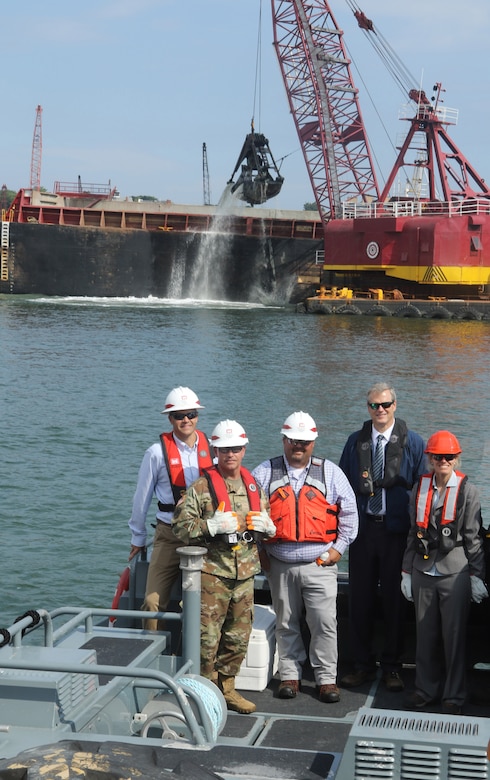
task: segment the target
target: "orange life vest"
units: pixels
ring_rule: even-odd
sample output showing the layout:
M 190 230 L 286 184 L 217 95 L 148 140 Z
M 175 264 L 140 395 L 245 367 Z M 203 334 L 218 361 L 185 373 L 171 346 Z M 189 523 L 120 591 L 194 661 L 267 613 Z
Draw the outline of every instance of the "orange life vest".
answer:
M 433 474 L 422 475 L 419 480 L 416 501 L 416 550 L 427 558 L 430 550 L 438 547 L 441 551 L 446 553 L 462 543 L 456 542 L 457 530 L 457 513 L 459 505 L 458 499 L 462 485 L 466 482 L 467 478 L 463 473 L 455 471 L 457 482 L 456 486 L 447 486 L 441 511 L 437 531 L 430 529 L 430 520 L 434 495 Z
M 216 509 L 220 503 L 224 503 L 224 511 L 233 511 L 227 490 L 225 481 L 215 466 L 204 470 L 204 475 L 207 479 Z M 259 511 L 261 510 L 259 489 L 255 480 L 251 473 L 242 466 L 240 469 L 240 476 L 246 488 L 249 503 L 250 507 L 250 511 Z
M 276 526 L 276 536 L 270 541 L 323 542 L 334 542 L 337 536 L 339 506 L 335 504 L 330 504 L 326 499 L 326 487 L 324 479 L 324 459 L 312 457 L 304 485 L 296 496 L 290 483 L 283 456 L 271 460 L 271 480 L 269 489 L 270 495 L 271 516 Z
M 160 434 L 160 439 L 170 481 L 175 504 L 179 501 L 186 489 L 185 477 L 179 450 L 172 432 L 168 432 Z M 201 475 L 205 469 L 211 467 L 213 463 L 208 441 L 205 435 L 201 431 L 196 431 L 198 442 L 197 449 L 199 471 Z M 161 511 L 173 511 L 176 506 L 168 505 L 162 505 Z

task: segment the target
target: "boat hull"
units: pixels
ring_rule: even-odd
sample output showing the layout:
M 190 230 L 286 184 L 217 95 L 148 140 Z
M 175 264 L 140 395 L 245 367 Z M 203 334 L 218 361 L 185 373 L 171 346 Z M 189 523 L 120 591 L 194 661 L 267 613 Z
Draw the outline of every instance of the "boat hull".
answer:
M 125 230 L 28 223 L 10 223 L 9 230 L 8 272 L 0 283 L 0 292 L 14 294 L 38 294 L 52 296 L 162 297 L 167 298 L 205 297 L 237 301 L 256 301 L 261 294 L 284 301 L 294 300 L 294 290 L 300 265 L 311 260 L 322 244 L 319 240 L 195 232 Z
M 394 287 L 422 296 L 438 289 L 444 294 L 472 293 L 482 289 L 488 290 L 490 279 L 490 214 L 477 211 L 458 215 L 421 214 L 408 216 L 377 216 L 362 218 L 332 220 L 325 228 L 325 269 L 364 280 L 364 287 L 381 286 L 386 289 L 388 279 Z

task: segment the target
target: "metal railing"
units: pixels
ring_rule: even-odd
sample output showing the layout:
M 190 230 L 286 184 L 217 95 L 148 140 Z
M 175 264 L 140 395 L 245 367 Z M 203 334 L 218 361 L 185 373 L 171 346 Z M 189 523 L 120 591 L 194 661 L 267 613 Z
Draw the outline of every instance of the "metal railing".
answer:
M 109 196 L 114 189 L 109 182 L 108 184 L 87 183 L 79 181 L 77 182 L 65 182 L 55 181 L 54 186 L 54 194 L 68 193 L 84 195 L 98 195 Z
M 1 234 L 0 245 L 0 281 L 8 281 L 8 266 L 9 244 L 9 222 L 4 219 L 6 211 L 2 210 Z
M 389 217 L 440 216 L 453 217 L 474 214 L 490 214 L 490 199 L 484 198 L 470 198 L 465 200 L 451 201 L 430 201 L 403 199 L 385 202 L 361 203 L 346 202 L 342 204 L 342 219 L 384 218 Z

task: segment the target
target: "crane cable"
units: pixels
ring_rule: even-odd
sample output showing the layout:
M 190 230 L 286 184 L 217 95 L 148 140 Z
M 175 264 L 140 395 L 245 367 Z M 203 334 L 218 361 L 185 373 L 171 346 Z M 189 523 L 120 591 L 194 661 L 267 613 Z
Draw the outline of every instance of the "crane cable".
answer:
M 255 116 L 257 101 L 258 103 L 259 125 L 259 131 L 261 119 L 260 113 L 261 109 L 261 78 L 262 58 L 262 54 L 261 50 L 262 46 L 262 0 L 260 0 L 259 7 L 259 17 L 257 39 L 256 61 L 255 70 L 254 95 L 253 102 L 253 107 L 251 125 L 252 132 L 255 132 Z
M 384 63 L 388 71 L 406 98 L 411 89 L 416 88 L 417 82 L 406 66 L 389 43 L 374 25 L 373 21 L 368 19 L 354 0 L 346 0 L 347 4 L 354 14 L 359 26 L 368 40 Z
M 354 0 L 346 0 L 347 5 L 353 12 L 358 24 L 381 59 L 406 99 L 410 90 L 414 88 L 416 81 L 408 69 L 388 42 L 377 29 L 372 21 L 368 19 Z M 356 65 L 351 53 L 346 47 L 360 79 L 363 84 L 370 101 L 383 129 L 389 144 L 396 154 L 396 147 L 381 116 L 362 75 L 361 69 Z M 373 147 L 371 143 L 373 153 L 379 171 L 381 166 Z M 408 175 L 405 173 L 408 182 Z
M 386 125 L 371 94 L 369 87 L 364 78 L 362 70 L 356 63 L 356 60 L 345 40 L 344 41 L 345 48 L 352 63 L 359 79 L 363 85 L 367 96 L 371 104 L 386 137 L 389 146 L 396 154 L 396 148 Z M 356 18 L 359 25 L 367 36 L 367 28 L 374 32 L 374 27 L 371 21 L 364 16 L 360 10 L 359 12 L 363 18 L 365 24 L 362 25 L 357 15 Z M 378 171 L 382 171 L 382 167 L 374 146 L 370 141 L 371 151 L 375 161 Z M 345 0 L 356 16 L 355 5 L 351 0 Z
M 262 0 L 260 0 L 259 7 L 259 18 L 257 40 L 256 63 L 255 73 L 254 94 L 251 127 L 252 132 L 255 132 L 255 120 L 256 106 L 258 102 L 258 128 L 260 133 L 261 117 L 262 85 L 262 80 L 261 76 L 262 72 Z M 288 157 L 299 152 L 300 147 L 277 159 L 276 164 L 279 173 L 283 161 Z

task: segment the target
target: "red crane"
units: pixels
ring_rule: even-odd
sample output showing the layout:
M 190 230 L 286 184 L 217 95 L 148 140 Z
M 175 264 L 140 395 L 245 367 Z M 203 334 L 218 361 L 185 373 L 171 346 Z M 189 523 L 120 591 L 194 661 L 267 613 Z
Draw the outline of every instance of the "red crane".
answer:
M 445 128 L 456 121 L 457 112 L 442 105 L 440 83 L 435 85 L 432 101 L 418 88 L 407 70 L 354 0 L 346 0 L 358 24 L 385 62 L 412 105 L 404 119 L 410 123 L 408 133 L 383 189 L 379 190 L 348 56 L 343 43 L 343 31 L 338 27 L 327 0 L 271 0 L 275 47 L 287 94 L 321 218 L 324 223 L 326 268 L 343 276 L 341 282 L 379 288 L 387 276 L 406 281 L 406 292 L 420 285 L 445 285 L 448 293 L 457 292 L 460 285 L 473 285 L 479 293 L 490 281 L 490 188 L 449 137 Z M 389 192 L 399 180 L 405 181 L 404 191 L 395 195 Z
M 322 0 L 272 0 L 274 42 L 292 114 L 294 119 L 319 211 L 324 219 L 341 216 L 343 200 L 357 196 L 364 202 L 378 197 L 378 186 L 358 99 L 358 92 L 353 82 L 349 60 L 343 42 L 343 32 L 338 26 L 328 4 Z
M 39 191 L 41 187 L 41 174 L 42 152 L 42 108 L 39 104 L 36 109 L 36 116 L 35 123 L 32 146 L 30 180 L 30 189 Z

